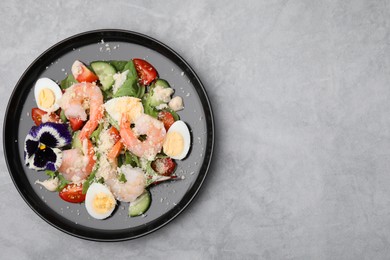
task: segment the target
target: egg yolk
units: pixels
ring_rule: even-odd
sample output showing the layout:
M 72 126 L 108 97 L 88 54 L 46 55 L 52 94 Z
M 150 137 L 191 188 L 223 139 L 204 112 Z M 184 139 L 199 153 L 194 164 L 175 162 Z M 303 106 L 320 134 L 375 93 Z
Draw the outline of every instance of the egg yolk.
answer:
M 37 102 L 40 107 L 48 109 L 49 108 L 55 103 L 55 96 L 53 91 L 48 88 L 43 88 L 39 93 Z
M 170 156 L 177 156 L 181 154 L 184 148 L 184 139 L 182 135 L 180 133 L 176 132 L 169 132 L 167 135 L 163 145 L 163 149 L 166 154 Z
M 96 212 L 101 214 L 105 213 L 110 210 L 115 206 L 115 200 L 111 197 L 106 194 L 101 192 L 101 193 L 96 194 L 93 200 L 92 206 L 95 211 Z

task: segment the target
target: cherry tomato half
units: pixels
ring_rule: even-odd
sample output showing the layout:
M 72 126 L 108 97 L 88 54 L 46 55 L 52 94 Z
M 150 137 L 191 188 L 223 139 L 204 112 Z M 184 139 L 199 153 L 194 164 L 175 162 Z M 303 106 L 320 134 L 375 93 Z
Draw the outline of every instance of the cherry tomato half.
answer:
M 162 121 L 166 130 L 168 131 L 168 130 L 175 121 L 173 116 L 170 112 L 166 111 L 160 111 L 158 115 L 158 120 Z
M 66 187 L 59 192 L 59 196 L 65 201 L 72 203 L 80 203 L 84 201 L 86 196 L 86 195 L 82 193 L 82 189 L 83 189 L 82 185 L 70 184 L 69 183 Z
M 38 108 L 32 108 L 31 113 L 32 120 L 34 121 L 35 125 L 39 126 L 42 122 L 42 117 L 46 115 L 48 113 Z M 47 122 L 52 122 L 57 123 L 60 121 L 60 117 L 56 114 L 54 113 L 50 113 L 48 117 L 46 119 Z
M 168 158 L 158 158 L 154 161 L 152 162 L 151 166 L 155 172 L 156 172 L 160 175 L 166 176 L 170 176 L 173 173 L 176 166 L 176 164 L 171 158 L 167 157 Z
M 71 127 L 73 131 L 77 131 L 77 130 L 81 129 L 84 123 L 84 121 L 83 121 L 79 118 L 70 118 L 68 119 Z
M 157 72 L 155 68 L 149 63 L 146 61 L 142 59 L 133 59 L 134 64 L 137 71 L 139 77 L 140 77 L 142 85 L 149 85 L 153 80 L 157 78 Z
M 73 64 L 71 68 L 72 73 L 75 79 L 79 82 L 91 82 L 91 83 L 98 80 L 98 77 L 82 63 L 80 61 L 76 60 Z

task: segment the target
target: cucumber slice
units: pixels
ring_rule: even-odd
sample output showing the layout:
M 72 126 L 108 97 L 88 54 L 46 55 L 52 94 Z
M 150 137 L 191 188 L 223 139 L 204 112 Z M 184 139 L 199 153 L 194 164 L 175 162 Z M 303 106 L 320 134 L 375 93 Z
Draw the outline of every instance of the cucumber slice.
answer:
M 91 66 L 94 71 L 98 77 L 101 84 L 102 84 L 103 90 L 107 90 L 108 89 L 113 85 L 115 80 L 114 80 L 113 76 L 116 72 L 115 68 L 113 66 L 106 62 L 101 61 L 91 62 Z
M 162 79 L 157 79 L 159 80 L 156 80 L 155 84 L 156 88 L 157 86 L 161 86 L 163 88 L 170 88 L 170 86 L 168 82 L 166 80 Z
M 72 148 L 78 148 L 82 150 L 82 144 L 80 139 L 79 138 L 80 131 L 75 131 L 73 135 L 71 144 Z
M 130 203 L 129 208 L 129 216 L 134 217 L 141 215 L 146 212 L 149 208 L 151 203 L 151 196 L 149 191 L 147 189 L 145 192 L 138 197 L 135 201 Z
M 61 110 L 60 114 L 60 118 L 62 121 L 62 122 L 66 123 L 68 121 L 65 115 L 65 114 L 64 110 Z

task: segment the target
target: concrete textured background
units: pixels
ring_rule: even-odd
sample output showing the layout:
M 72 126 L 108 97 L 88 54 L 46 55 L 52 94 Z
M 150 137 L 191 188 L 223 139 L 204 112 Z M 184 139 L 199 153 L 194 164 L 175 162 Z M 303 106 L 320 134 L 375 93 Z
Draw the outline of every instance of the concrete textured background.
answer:
M 43 221 L 25 204 L 11 181 L 5 162 L 1 144 L 0 176 L 0 259 L 37 259 L 112 258 L 233 259 L 388 259 L 390 255 L 390 52 L 390 7 L 388 1 L 352 0 L 347 1 L 287 0 L 263 1 L 125 1 L 19 1 L 5 0 L 0 2 L 0 96 L 0 117 L 4 118 L 6 103 L 15 84 L 29 64 L 46 49 L 64 38 L 87 30 L 113 28 L 133 30 L 154 37 L 176 50 L 190 63 L 205 84 L 214 109 L 216 124 L 216 147 L 213 166 L 198 197 L 183 214 L 161 230 L 140 239 L 117 243 L 101 243 L 86 241 L 64 234 Z

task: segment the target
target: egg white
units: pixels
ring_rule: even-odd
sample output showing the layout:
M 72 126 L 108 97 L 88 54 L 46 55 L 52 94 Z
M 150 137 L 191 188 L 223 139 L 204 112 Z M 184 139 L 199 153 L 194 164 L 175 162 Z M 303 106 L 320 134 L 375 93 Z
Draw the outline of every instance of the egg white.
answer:
M 115 208 L 115 204 L 112 208 L 113 209 L 108 209 L 106 212 L 102 213 L 97 212 L 94 210 L 93 203 L 95 196 L 100 193 L 103 193 L 109 197 L 116 201 L 115 198 L 107 186 L 104 185 L 99 183 L 95 183 L 91 184 L 87 191 L 86 196 L 85 203 L 86 209 L 90 216 L 91 216 L 96 219 L 104 219 L 110 216 L 113 211 L 114 211 Z
M 59 86 L 52 80 L 48 78 L 41 78 L 37 80 L 37 81 L 34 88 L 34 93 L 35 99 L 37 103 L 38 108 L 44 111 L 49 112 L 53 112 L 59 109 L 59 107 L 60 107 L 58 103 L 62 96 L 62 92 Z M 38 102 L 39 94 L 45 88 L 49 89 L 54 93 L 55 99 L 54 103 L 51 107 L 47 108 L 41 107 Z
M 184 142 L 183 144 L 183 148 L 181 153 L 177 155 L 171 155 L 165 152 L 164 150 L 165 153 L 173 159 L 181 160 L 185 158 L 186 157 L 190 147 L 190 141 L 191 141 L 190 137 L 190 133 L 186 123 L 180 120 L 178 120 L 172 124 L 168 130 L 167 135 L 168 137 L 170 132 L 176 132 L 182 136 Z

